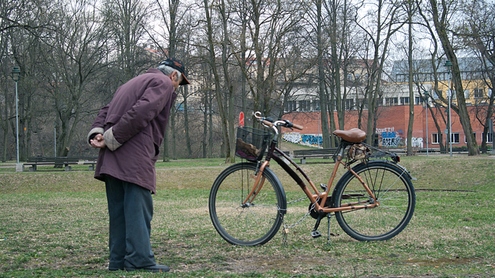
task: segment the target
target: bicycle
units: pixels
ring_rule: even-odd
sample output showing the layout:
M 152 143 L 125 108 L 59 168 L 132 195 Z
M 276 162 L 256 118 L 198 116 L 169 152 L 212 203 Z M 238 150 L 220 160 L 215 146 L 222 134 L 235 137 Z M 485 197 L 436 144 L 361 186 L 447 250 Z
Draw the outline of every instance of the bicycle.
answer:
M 297 163 L 277 147 L 279 135 L 279 127 L 294 129 L 302 129 L 302 127 L 287 120 L 275 120 L 265 117 L 259 112 L 255 112 L 254 116 L 265 129 L 237 127 L 236 155 L 247 160 L 230 166 L 223 170 L 213 183 L 209 197 L 209 214 L 214 227 L 223 239 L 232 244 L 250 246 L 265 244 L 273 238 L 280 229 L 287 210 L 287 201 L 284 189 L 278 177 L 269 165 L 273 159 L 296 182 L 305 194 L 310 203 L 307 213 L 317 220 L 311 234 L 314 239 L 322 235 L 318 230 L 321 219 L 334 215 L 341 228 L 351 237 L 360 241 L 374 241 L 391 239 L 398 234 L 407 226 L 413 215 L 415 207 L 415 192 L 412 182 L 412 178 L 407 169 L 399 164 L 400 158 L 397 154 L 377 149 L 365 143 L 366 133 L 358 128 L 347 130 L 336 130 L 332 133 L 340 139 L 340 143 L 333 157 L 335 164 L 327 184 L 321 184 L 321 192 Z M 336 178 L 339 167 L 344 167 L 347 171 L 340 177 L 330 196 L 329 194 Z M 373 155 L 372 150 L 388 159 L 371 159 Z

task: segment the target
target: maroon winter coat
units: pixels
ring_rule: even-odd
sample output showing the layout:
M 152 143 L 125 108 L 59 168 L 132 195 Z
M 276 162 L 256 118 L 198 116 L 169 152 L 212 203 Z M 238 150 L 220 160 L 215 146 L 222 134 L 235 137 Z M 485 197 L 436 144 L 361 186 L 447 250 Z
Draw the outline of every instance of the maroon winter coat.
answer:
M 93 124 L 92 129 L 88 135 L 88 140 L 92 134 L 105 132 L 105 142 L 107 147 L 100 150 L 95 172 L 95 178 L 104 180 L 105 175 L 136 184 L 156 193 L 155 163 L 159 153 L 159 148 L 162 143 L 171 107 L 177 96 L 170 78 L 157 69 L 150 69 L 145 73 L 134 78 L 118 88 L 111 102 L 100 110 Z

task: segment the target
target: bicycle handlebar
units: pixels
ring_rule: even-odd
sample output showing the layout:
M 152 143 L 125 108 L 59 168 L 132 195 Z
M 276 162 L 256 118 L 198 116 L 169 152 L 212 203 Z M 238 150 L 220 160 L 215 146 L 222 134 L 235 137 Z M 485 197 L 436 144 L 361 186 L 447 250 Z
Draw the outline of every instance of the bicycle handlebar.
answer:
M 276 127 L 281 126 L 287 128 L 302 130 L 303 126 L 296 124 L 293 123 L 288 120 L 276 120 L 276 121 L 268 117 L 263 117 L 260 111 L 257 111 L 253 113 L 255 118 L 257 118 L 264 126 L 269 127 Z

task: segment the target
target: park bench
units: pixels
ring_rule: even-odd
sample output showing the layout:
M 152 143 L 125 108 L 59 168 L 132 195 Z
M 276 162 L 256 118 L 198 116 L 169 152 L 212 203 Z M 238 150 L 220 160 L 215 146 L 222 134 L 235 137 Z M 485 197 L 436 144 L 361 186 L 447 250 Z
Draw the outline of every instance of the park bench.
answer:
M 47 165 L 52 165 L 56 168 L 62 168 L 66 171 L 72 170 L 71 165 L 83 164 L 84 165 L 89 165 L 89 170 L 94 170 L 96 164 L 97 158 L 95 157 L 49 157 L 37 156 L 35 157 L 29 157 L 23 165 L 26 166 L 30 166 L 28 171 L 37 171 L 38 166 Z
M 429 154 L 430 153 L 440 153 L 440 148 L 427 148 L 429 149 L 424 148 L 420 148 L 416 151 L 419 153 L 426 153 L 428 149 Z
M 79 163 L 79 159 L 78 158 L 66 157 L 47 157 L 37 156 L 35 157 L 29 157 L 24 165 L 30 166 L 29 171 L 35 171 L 37 170 L 37 166 L 46 165 L 54 165 L 55 168 L 62 168 L 66 171 L 70 171 L 71 170 L 71 166 L 70 165 L 78 164 Z
M 89 165 L 89 170 L 94 170 L 97 162 L 97 157 L 81 157 L 79 158 L 83 165 Z
M 403 147 L 405 148 L 386 148 L 382 149 L 384 150 L 398 154 L 404 155 L 407 154 L 407 148 Z M 427 153 L 426 148 L 419 148 L 413 147 L 413 149 L 412 151 L 413 155 L 420 153 Z M 440 148 L 428 148 L 428 152 L 435 153 L 435 152 L 438 153 L 440 152 Z
M 405 148 L 383 148 L 383 150 L 398 154 L 405 154 L 407 153 L 407 149 Z
M 322 148 L 308 149 L 294 150 L 293 153 L 293 157 L 296 158 L 301 158 L 300 163 L 305 165 L 307 157 L 308 158 L 328 158 L 332 157 L 333 159 L 333 156 L 337 150 L 336 146 L 335 148 Z M 335 162 L 335 158 L 334 161 L 332 162 Z

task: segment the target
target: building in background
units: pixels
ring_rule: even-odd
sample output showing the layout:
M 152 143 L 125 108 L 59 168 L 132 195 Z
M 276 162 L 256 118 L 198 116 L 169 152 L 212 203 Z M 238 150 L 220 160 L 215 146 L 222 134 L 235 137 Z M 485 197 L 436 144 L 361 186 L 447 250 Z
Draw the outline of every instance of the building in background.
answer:
M 405 146 L 409 116 L 409 103 L 414 101 L 414 108 L 413 147 L 426 148 L 426 141 L 430 148 L 439 149 L 441 141 L 448 146 L 447 118 L 448 96 L 451 86 L 451 79 L 450 68 L 445 66 L 445 60 L 439 60 L 435 66 L 431 65 L 431 60 L 414 60 L 413 65 L 413 99 L 410 96 L 408 82 L 409 74 L 406 61 L 396 61 L 393 66 L 391 80 L 383 83 L 382 90 L 380 94 L 376 131 L 378 137 L 374 143 L 380 146 L 396 148 Z M 492 92 L 491 86 L 485 77 L 482 64 L 478 58 L 459 58 L 459 63 L 464 91 L 473 130 L 477 142 L 480 146 L 484 137 L 490 146 L 494 143 L 491 130 L 485 137 L 484 127 L 480 120 L 486 111 Z M 297 91 L 284 105 L 285 118 L 306 126 L 302 134 L 301 138 L 309 138 L 307 142 L 321 142 L 317 136 L 321 136 L 319 98 L 316 87 L 307 87 Z M 340 89 L 346 93 L 345 104 L 345 129 L 358 127 L 358 114 L 355 107 L 364 101 L 364 95 L 360 93 L 364 91 L 362 78 L 366 78 L 361 70 L 360 74 L 351 75 L 346 78 L 355 80 L 350 87 Z M 451 142 L 453 148 L 458 149 L 466 146 L 466 137 L 457 114 L 451 111 Z M 451 94 L 452 104 L 456 104 L 455 94 Z M 367 117 L 367 113 L 363 113 L 361 117 Z M 361 123 L 366 123 L 366 119 L 362 119 Z

